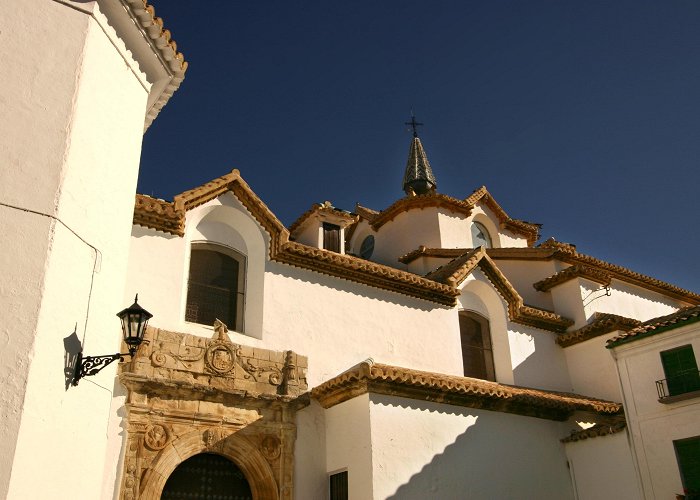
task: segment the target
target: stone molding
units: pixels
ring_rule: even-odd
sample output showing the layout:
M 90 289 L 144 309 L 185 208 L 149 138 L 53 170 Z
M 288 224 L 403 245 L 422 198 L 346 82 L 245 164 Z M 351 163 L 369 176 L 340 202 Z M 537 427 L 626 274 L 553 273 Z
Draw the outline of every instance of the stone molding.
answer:
M 573 394 L 512 386 L 471 378 L 415 370 L 376 363 L 369 359 L 314 388 L 310 394 L 326 409 L 365 393 L 375 393 L 487 410 L 504 412 L 553 420 L 564 421 L 577 412 L 595 414 L 597 420 L 623 414 L 622 404 Z

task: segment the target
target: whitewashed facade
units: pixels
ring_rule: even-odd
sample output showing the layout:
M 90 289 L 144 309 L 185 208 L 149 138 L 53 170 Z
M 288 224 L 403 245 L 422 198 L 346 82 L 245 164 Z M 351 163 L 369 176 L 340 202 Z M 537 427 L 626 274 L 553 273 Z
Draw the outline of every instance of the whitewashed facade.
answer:
M 236 170 L 166 201 L 134 193 L 142 134 L 183 78 L 186 64 L 144 0 L 54 1 L 14 2 L 4 10 L 14 44 L 0 45 L 9 70 L 0 105 L 17 119 L 0 134 L 4 167 L 0 184 L 0 228 L 6 237 L 0 257 L 4 347 L 0 367 L 5 389 L 0 400 L 0 495 L 9 498 L 158 498 L 186 460 L 202 455 L 221 455 L 237 465 L 254 499 L 330 499 L 351 499 L 494 498 L 531 499 L 670 498 L 693 480 L 674 457 L 674 442 L 700 437 L 700 408 L 691 390 L 659 398 L 654 382 L 666 379 L 659 353 L 690 345 L 700 350 L 697 294 L 577 252 L 575 246 L 551 240 L 539 243 L 539 226 L 510 217 L 483 186 L 461 200 L 441 194 L 419 137 L 411 141 L 402 196 L 381 211 L 359 206 L 349 213 L 326 203 L 314 206 L 286 229 Z M 114 314 L 136 295 L 155 318 L 137 355 L 73 387 L 71 359 L 84 348 L 89 355 L 117 352 L 119 333 Z M 31 41 L 49 32 L 55 40 L 50 58 Z M 227 263 L 203 283 L 208 258 Z M 43 143 L 28 140 L 37 122 L 41 124 Z M 673 324 L 656 335 L 646 334 L 669 321 Z

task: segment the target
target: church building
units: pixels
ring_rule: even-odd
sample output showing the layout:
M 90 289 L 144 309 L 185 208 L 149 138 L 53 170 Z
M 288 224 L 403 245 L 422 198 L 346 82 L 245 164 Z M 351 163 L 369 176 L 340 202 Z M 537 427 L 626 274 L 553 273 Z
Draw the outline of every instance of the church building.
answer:
M 331 202 L 315 203 L 286 228 L 236 169 L 166 200 L 136 193 L 142 135 L 184 80 L 188 63 L 147 0 L 31 0 L 7 4 L 0 51 L 6 70 L 0 101 L 5 120 L 0 140 L 3 164 L 0 194 L 2 343 L 0 373 L 4 387 L 0 402 L 0 498 L 340 500 L 399 499 L 700 499 L 700 379 L 695 353 L 700 351 L 700 295 L 578 251 L 574 244 L 540 238 L 540 225 L 514 218 L 483 186 L 458 198 L 443 194 L 415 126 L 406 157 L 396 159 L 397 200 L 389 206 L 340 209 Z M 137 304 L 150 313 L 143 339 L 123 338 L 116 314 L 138 294 Z M 124 309 L 126 335 L 137 307 Z

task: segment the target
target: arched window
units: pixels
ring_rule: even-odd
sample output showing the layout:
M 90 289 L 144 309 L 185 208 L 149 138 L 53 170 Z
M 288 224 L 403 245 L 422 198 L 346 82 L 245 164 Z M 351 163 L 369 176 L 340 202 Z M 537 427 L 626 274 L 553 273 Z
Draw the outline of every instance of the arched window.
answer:
M 220 319 L 230 328 L 242 332 L 243 328 L 245 293 L 245 257 L 234 250 L 224 246 L 209 244 L 194 244 L 191 250 L 185 320 L 206 325 L 212 325 L 216 319 Z
M 495 381 L 495 373 L 490 332 L 488 320 L 475 313 L 462 310 L 459 314 L 459 320 L 464 376 L 482 379 L 486 380 Z
M 488 248 L 492 248 L 492 243 L 490 235 L 488 231 L 481 223 L 477 222 L 473 222 L 471 227 L 472 243 L 472 247 L 475 248 L 481 246 Z

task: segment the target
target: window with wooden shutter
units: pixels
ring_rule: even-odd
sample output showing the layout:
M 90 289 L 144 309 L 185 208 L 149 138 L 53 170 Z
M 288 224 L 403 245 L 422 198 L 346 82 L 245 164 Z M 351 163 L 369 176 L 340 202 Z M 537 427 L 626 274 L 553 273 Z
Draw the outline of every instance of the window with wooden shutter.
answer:
M 340 226 L 323 222 L 323 248 L 335 252 L 340 252 Z
M 486 380 L 495 381 L 495 372 L 493 358 L 491 338 L 488 320 L 475 313 L 465 311 L 459 312 L 459 322 L 463 363 L 464 376 L 482 379 Z
M 687 439 L 679 440 L 673 442 L 686 499 L 692 499 L 696 500 L 700 499 L 700 436 Z
M 700 390 L 700 377 L 693 349 L 691 345 L 686 345 L 670 350 L 661 352 L 660 354 L 668 388 L 668 395 L 672 396 Z

